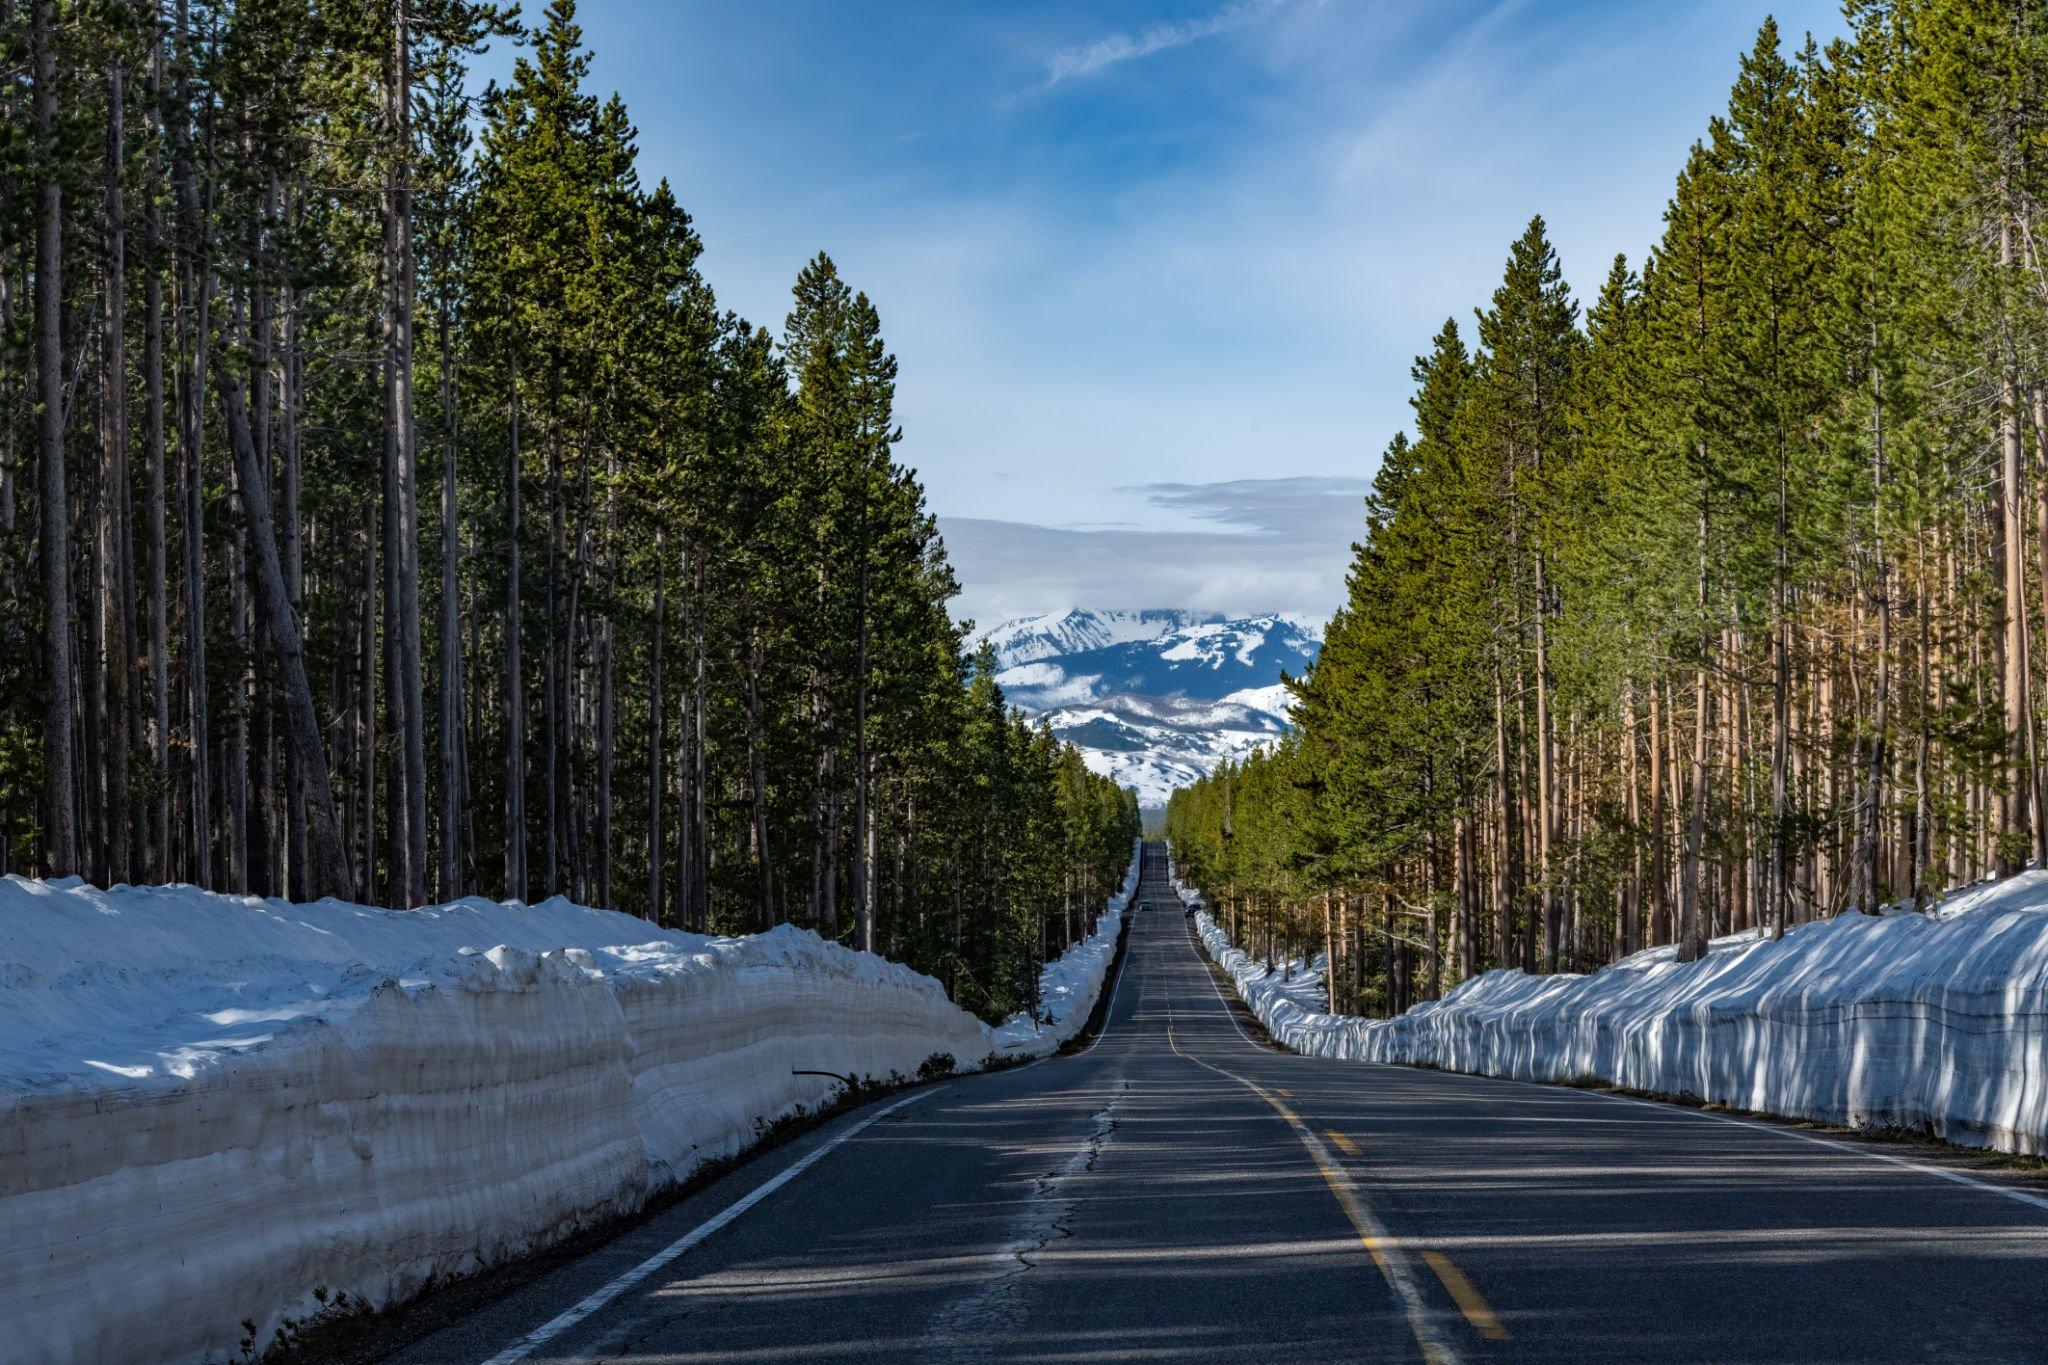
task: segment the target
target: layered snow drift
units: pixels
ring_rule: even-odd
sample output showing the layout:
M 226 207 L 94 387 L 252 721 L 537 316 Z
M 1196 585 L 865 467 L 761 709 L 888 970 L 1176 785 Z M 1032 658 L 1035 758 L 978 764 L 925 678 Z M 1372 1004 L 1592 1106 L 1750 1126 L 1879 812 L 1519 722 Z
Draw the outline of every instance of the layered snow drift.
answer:
M 690 935 L 557 899 L 531 907 L 475 900 L 401 913 L 330 901 L 301 906 L 181 888 L 114 888 L 0 878 L 0 1298 L 9 1334 L 0 1355 L 18 1360 L 225 1359 L 312 1314 L 337 1291 L 374 1307 L 640 1207 L 657 1190 L 749 1145 L 769 1122 L 829 1099 L 839 1082 L 801 1070 L 888 1080 L 943 1052 L 964 1068 L 1051 1051 L 1084 1024 L 1120 922 L 1121 896 L 1094 935 L 1046 972 L 1061 993 L 1042 1019 L 991 1029 L 952 1004 L 934 979 L 787 926 L 743 939 Z
M 1961 1144 L 2034 1154 L 2048 1153 L 2048 873 L 2032 871 L 1953 896 L 1934 916 L 1898 909 L 1877 917 L 1851 913 L 1803 926 L 1776 943 L 1750 933 L 1716 941 L 1705 960 L 1681 966 L 1669 947 L 1646 950 L 1589 975 L 1532 976 L 1516 970 L 1488 972 L 1390 1021 L 1326 1014 L 1319 964 L 1292 963 L 1273 971 L 1234 947 L 1206 911 L 1196 912 L 1203 941 L 1278 1042 L 1310 1055 L 1400 1063 L 1543 1082 L 1593 1077 L 1614 1085 L 1831 1123 L 1912 1128 Z

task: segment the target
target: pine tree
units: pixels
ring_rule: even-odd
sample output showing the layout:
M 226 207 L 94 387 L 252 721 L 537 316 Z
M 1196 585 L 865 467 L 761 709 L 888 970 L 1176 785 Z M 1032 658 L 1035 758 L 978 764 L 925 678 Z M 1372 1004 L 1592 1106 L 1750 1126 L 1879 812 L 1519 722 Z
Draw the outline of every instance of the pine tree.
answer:
M 291 2 L 73 7 L 59 0 L 0 0 L 8 80 L 0 92 L 0 574 L 0 723 L 0 865 L 183 880 L 218 889 L 415 904 L 430 894 L 565 892 L 702 931 L 795 922 L 942 972 L 991 1018 L 1028 1005 L 1057 928 L 1076 937 L 1130 855 L 1136 803 L 1009 710 L 989 670 L 970 678 L 945 550 L 914 473 L 896 460 L 895 375 L 875 304 L 815 262 L 782 339 L 720 310 L 696 267 L 703 245 L 669 185 L 645 188 L 624 102 L 600 98 L 569 0 L 550 5 L 508 84 L 470 105 L 462 70 L 482 39 L 512 29 L 497 7 L 463 0 L 389 0 L 347 10 Z

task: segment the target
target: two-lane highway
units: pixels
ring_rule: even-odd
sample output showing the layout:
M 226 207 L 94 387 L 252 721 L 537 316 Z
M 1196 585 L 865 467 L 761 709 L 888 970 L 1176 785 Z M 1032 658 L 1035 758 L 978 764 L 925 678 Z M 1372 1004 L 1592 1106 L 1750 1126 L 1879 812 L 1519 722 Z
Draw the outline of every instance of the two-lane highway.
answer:
M 614 1242 L 414 1345 L 404 1361 L 1187 1360 L 2048 1360 L 2048 1202 L 2027 1186 L 1789 1130 L 1579 1091 L 1297 1057 L 1257 1045 L 1240 1031 L 1191 941 L 1157 846 L 1148 846 L 1137 911 L 1103 1032 L 1086 1052 L 1007 1072 L 960 1079 L 863 1108 L 757 1161 Z

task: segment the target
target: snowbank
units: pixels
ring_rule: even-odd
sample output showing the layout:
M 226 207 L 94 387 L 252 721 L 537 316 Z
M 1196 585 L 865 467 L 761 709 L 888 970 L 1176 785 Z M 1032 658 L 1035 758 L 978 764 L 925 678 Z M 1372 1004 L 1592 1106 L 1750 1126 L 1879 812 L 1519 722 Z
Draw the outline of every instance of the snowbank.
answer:
M 1295 963 L 1275 972 L 1232 946 L 1205 909 L 1195 915 L 1203 941 L 1278 1042 L 1304 1054 L 1416 1065 L 1544 1082 L 1591 1077 L 1616 1085 L 1833 1124 L 1912 1127 L 1956 1143 L 2033 1154 L 2048 1152 L 2048 873 L 2033 871 L 1954 896 L 1932 917 L 1900 908 L 1877 917 L 1850 913 L 1800 927 L 1776 943 L 1750 933 L 1716 941 L 1705 960 L 1681 966 L 1669 946 L 1641 952 L 1590 975 L 1531 976 L 1518 970 L 1490 971 L 1390 1021 L 1328 1015 L 1317 964 Z
M 0 1284 L 10 1360 L 221 1359 L 264 1344 L 338 1291 L 373 1307 L 404 1298 L 429 1282 L 510 1258 L 643 1203 L 662 1187 L 747 1146 L 774 1120 L 827 1100 L 840 1083 L 802 1070 L 888 1080 L 943 1052 L 964 1068 L 1052 1051 L 1082 1025 L 1101 979 L 1099 932 L 1060 963 L 1063 1013 L 994 1030 L 953 1005 L 935 980 L 787 926 L 743 939 L 684 934 L 558 899 L 530 907 L 477 900 L 397 913 L 334 901 L 297 905 L 176 888 L 114 888 L 0 878 Z
M 1136 847 L 1120 891 L 1111 898 L 1094 931 L 1043 967 L 1040 978 L 1040 1005 L 1036 1021 L 1027 1013 L 1014 1014 L 993 1032 L 999 1054 L 1006 1057 L 1020 1051 L 1041 1056 L 1067 1043 L 1086 1025 L 1114 959 L 1125 911 L 1139 879 L 1139 859 Z

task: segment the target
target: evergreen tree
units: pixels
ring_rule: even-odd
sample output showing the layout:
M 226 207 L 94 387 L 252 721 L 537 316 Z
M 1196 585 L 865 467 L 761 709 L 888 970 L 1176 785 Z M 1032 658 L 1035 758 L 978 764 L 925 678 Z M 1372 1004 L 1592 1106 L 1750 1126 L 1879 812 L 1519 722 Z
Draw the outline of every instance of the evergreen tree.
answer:
M 895 373 L 876 307 L 821 256 L 805 271 L 782 339 L 720 310 L 697 266 L 703 245 L 670 185 L 643 186 L 625 104 L 598 94 L 571 0 L 550 3 L 505 86 L 466 97 L 465 61 L 511 18 L 475 0 L 247 0 L 142 6 L 0 1 L 0 576 L 0 867 L 307 897 L 334 893 L 403 907 L 436 896 L 566 894 L 707 932 L 797 923 L 935 971 L 991 1018 L 1033 1004 L 1038 962 L 1092 925 L 1139 832 L 1135 801 L 1009 710 L 988 666 L 973 671 L 949 608 L 957 586 L 915 474 L 896 460 Z
M 2045 32 L 2030 7 L 1997 0 L 1858 0 L 1848 41 L 1790 51 L 1769 22 L 1739 64 L 1728 106 L 1690 151 L 1640 278 L 1617 259 L 1580 328 L 1538 224 L 1516 244 L 1468 361 L 1448 331 L 1417 370 L 1416 420 L 1383 457 L 1348 587 L 1320 660 L 1297 685 L 1296 737 L 1175 796 L 1167 820 L 1182 870 L 1206 885 L 1234 932 L 1329 953 L 1334 1006 L 1385 1010 L 1488 965 L 1580 967 L 1651 944 L 1696 958 L 1714 937 L 1907 898 L 1917 903 L 2048 848 L 2040 710 L 2048 682 L 2036 645 L 2048 591 L 2048 299 L 2036 258 Z

